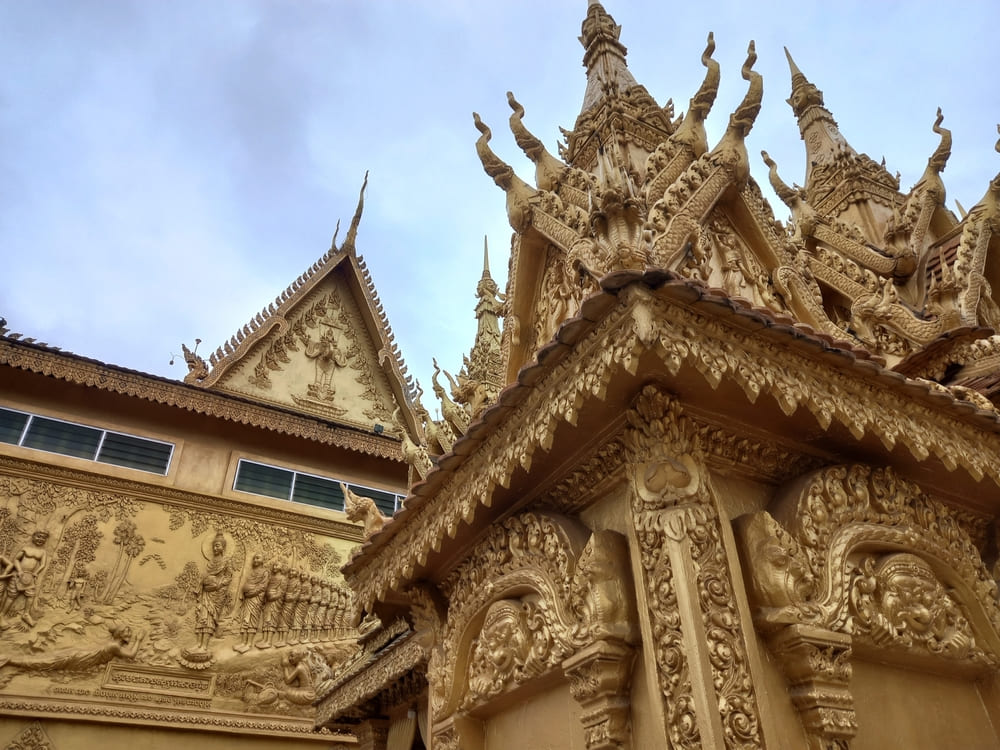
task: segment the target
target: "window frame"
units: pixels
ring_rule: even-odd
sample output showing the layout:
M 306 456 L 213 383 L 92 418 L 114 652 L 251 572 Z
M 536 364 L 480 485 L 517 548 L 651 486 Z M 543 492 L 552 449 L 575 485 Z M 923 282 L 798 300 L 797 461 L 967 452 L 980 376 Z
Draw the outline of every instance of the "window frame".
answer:
M 299 475 L 325 481 L 344 484 L 353 490 L 366 490 L 392 496 L 393 500 L 393 514 L 400 509 L 404 495 L 388 490 L 361 484 L 343 479 L 290 468 L 250 458 L 238 457 L 231 486 L 234 492 L 276 500 L 294 503 L 298 505 L 321 508 L 338 512 L 344 512 L 343 501 L 340 508 L 314 504 L 295 499 L 296 480 Z M 240 476 L 240 468 L 244 463 L 260 466 L 293 474 L 288 496 L 283 498 L 240 489 L 236 486 Z
M 25 415 L 27 419 L 16 442 L 0 441 L 0 445 L 11 445 L 21 449 L 41 452 L 100 464 L 106 466 L 131 470 L 164 477 L 168 475 L 176 450 L 176 443 L 164 440 L 78 422 L 4 405 L 0 405 L 0 410 L 17 414 Z M 96 447 L 90 457 L 40 448 L 23 444 L 30 434 L 35 418 L 63 424 L 100 433 Z M 100 456 L 108 434 L 169 447 L 163 470 L 157 471 L 141 467 L 101 460 Z

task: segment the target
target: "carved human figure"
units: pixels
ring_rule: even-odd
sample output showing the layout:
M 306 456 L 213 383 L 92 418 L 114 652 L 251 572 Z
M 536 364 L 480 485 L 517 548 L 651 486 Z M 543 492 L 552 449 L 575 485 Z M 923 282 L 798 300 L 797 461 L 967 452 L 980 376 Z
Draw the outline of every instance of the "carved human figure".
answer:
M 306 571 L 300 571 L 300 585 L 292 622 L 289 643 L 291 645 L 304 641 L 306 633 L 306 622 L 312 587 L 312 581 Z
M 280 617 L 277 628 L 277 639 L 273 645 L 277 647 L 284 646 L 294 619 L 294 613 L 297 605 L 302 576 L 300 571 L 288 568 L 288 579 L 283 598 Z
M 322 580 L 320 584 L 320 595 L 319 602 L 314 622 L 315 634 L 314 640 L 327 640 L 329 636 L 327 625 L 327 620 L 331 599 L 331 583 L 327 580 Z
M 250 650 L 253 639 L 260 625 L 260 621 L 269 574 L 263 563 L 263 556 L 258 553 L 252 556 L 251 569 L 246 576 L 241 589 L 240 596 L 241 601 L 240 622 L 241 642 L 232 647 L 239 653 L 245 653 Z
M 215 535 L 211 546 L 212 556 L 207 563 L 205 575 L 201 579 L 195 611 L 195 632 L 198 638 L 198 650 L 206 652 L 209 641 L 217 629 L 221 615 L 229 594 L 229 586 L 232 580 L 232 572 L 229 559 L 225 555 L 227 543 L 223 534 L 220 532 Z
M 67 611 L 73 611 L 82 607 L 83 595 L 86 589 L 88 581 L 87 577 L 80 577 L 72 578 L 67 581 Z
M 5 597 L 0 615 L 4 618 L 21 610 L 20 619 L 29 627 L 33 627 L 35 622 L 31 615 L 31 608 L 37 593 L 37 583 L 48 563 L 48 557 L 45 546 L 49 536 L 48 531 L 38 529 L 33 532 L 30 542 L 17 552 L 0 573 L 0 579 L 5 579 Z
M 288 583 L 288 578 L 282 565 L 279 561 L 274 561 L 271 566 L 270 574 L 265 588 L 261 619 L 262 638 L 255 643 L 256 647 L 261 649 L 270 648 L 272 640 L 279 627 L 285 593 Z
M 321 582 L 318 576 L 312 575 L 310 578 L 310 594 L 306 616 L 306 621 L 303 630 L 302 641 L 315 642 L 316 638 L 316 619 L 318 612 L 321 596 Z
M 283 685 L 276 687 L 272 682 L 266 685 L 247 679 L 243 700 L 253 706 L 270 705 L 281 699 L 297 705 L 310 705 L 316 696 L 313 662 L 322 661 L 321 657 L 304 647 L 295 647 L 282 656 L 282 671 Z M 251 693 L 253 688 L 259 691 L 255 694 Z
M 83 672 L 105 664 L 115 658 L 130 660 L 135 659 L 145 634 L 141 632 L 133 641 L 133 633 L 130 626 L 116 624 L 109 627 L 111 640 L 99 648 L 91 651 L 78 650 L 61 652 L 39 658 L 25 658 L 17 656 L 0 657 L 0 668 L 8 667 L 30 672 L 68 671 L 73 672 Z

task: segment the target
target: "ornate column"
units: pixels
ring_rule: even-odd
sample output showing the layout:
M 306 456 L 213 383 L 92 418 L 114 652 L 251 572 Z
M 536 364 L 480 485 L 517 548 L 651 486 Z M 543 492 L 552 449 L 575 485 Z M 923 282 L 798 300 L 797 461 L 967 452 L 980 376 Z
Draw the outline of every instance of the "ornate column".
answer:
M 684 416 L 677 402 L 654 386 L 647 386 L 628 415 L 629 426 L 625 438 L 630 461 L 632 540 L 640 555 L 636 572 L 640 624 L 644 642 L 645 667 L 660 690 L 664 737 L 672 748 L 766 747 L 760 728 L 759 709 L 747 661 L 747 649 L 740 613 L 734 599 L 732 572 L 722 541 L 720 507 L 711 487 L 693 423 Z
M 790 695 L 809 738 L 809 750 L 848 750 L 850 739 L 858 732 L 852 696 L 849 687 L 851 672 L 851 635 L 802 624 L 791 624 L 776 632 L 767 640 L 771 651 L 778 658 L 789 684 Z
M 619 640 L 601 640 L 583 648 L 563 662 L 563 668 L 570 682 L 570 692 L 583 709 L 582 720 L 588 750 L 618 750 L 631 747 L 629 714 L 630 710 L 629 689 L 634 652 L 632 647 Z

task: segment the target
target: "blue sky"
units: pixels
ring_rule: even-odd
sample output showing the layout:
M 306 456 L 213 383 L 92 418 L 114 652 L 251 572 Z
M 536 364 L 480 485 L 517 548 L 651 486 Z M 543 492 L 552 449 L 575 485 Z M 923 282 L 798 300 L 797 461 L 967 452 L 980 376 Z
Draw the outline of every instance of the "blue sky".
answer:
M 428 386 L 432 357 L 456 371 L 474 336 L 474 288 L 481 271 L 483 235 L 489 235 L 493 273 L 504 284 L 510 235 L 502 193 L 483 172 L 475 153 L 474 109 L 494 130 L 493 148 L 530 182 L 533 170 L 507 131 L 509 89 L 526 108 L 526 125 L 555 152 L 559 125 L 570 129 L 581 105 L 585 81 L 579 36 L 586 0 L 479 2 L 452 0 L 240 0 L 49 1 L 0 3 L 0 313 L 14 330 L 86 356 L 169 377 L 183 377 L 185 366 L 167 364 L 183 341 L 211 352 L 327 250 L 336 221 L 349 222 L 364 172 L 372 172 L 357 247 L 367 261 L 409 368 Z M 917 180 L 938 140 L 930 128 L 939 105 L 955 141 L 945 176 L 949 205 L 973 206 L 1000 169 L 996 125 L 1000 118 L 1000 48 L 991 37 L 1000 25 L 1000 2 L 957 2 L 946 14 L 939 3 L 842 0 L 836 3 L 666 2 L 652 0 L 606 1 L 605 6 L 621 26 L 631 72 L 661 104 L 672 97 L 680 114 L 704 75 L 699 60 L 708 30 L 715 31 L 723 85 L 708 123 L 710 142 L 717 141 L 746 87 L 739 74 L 749 39 L 755 38 L 765 90 L 762 112 L 747 142 L 752 156 L 766 148 L 787 181 L 802 181 L 805 168 L 797 126 L 786 102 L 790 79 L 782 47 L 787 44 L 803 72 L 818 86 L 851 145 L 899 171 L 904 190 Z M 752 175 L 766 184 L 766 169 L 755 161 Z

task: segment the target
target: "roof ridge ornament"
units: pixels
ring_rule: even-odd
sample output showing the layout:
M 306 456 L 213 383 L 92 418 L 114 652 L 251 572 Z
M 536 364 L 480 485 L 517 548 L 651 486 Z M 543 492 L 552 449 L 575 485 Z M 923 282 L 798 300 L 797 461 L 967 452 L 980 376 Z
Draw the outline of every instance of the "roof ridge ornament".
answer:
M 711 57 L 716 48 L 714 37 L 714 33 L 710 31 L 707 38 L 706 47 L 701 57 L 701 62 L 707 69 L 705 77 L 701 85 L 690 101 L 688 109 L 676 131 L 671 138 L 673 142 L 691 145 L 696 158 L 708 151 L 708 142 L 704 124 L 717 96 L 721 77 L 719 63 Z
M 358 204 L 343 244 L 340 249 L 343 250 L 355 251 L 355 245 L 357 233 L 364 207 L 364 196 L 368 181 L 369 172 L 366 170 L 365 176 L 359 194 Z

